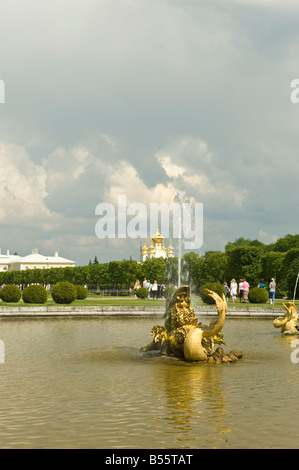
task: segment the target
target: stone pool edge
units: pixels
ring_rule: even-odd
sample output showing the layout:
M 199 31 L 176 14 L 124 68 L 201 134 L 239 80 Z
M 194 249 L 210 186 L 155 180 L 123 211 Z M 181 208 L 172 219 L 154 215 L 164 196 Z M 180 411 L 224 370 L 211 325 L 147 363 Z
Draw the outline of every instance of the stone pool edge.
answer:
M 70 306 L 26 306 L 18 307 L 0 306 L 0 318 L 12 318 L 17 317 L 21 318 L 70 317 L 153 317 L 163 317 L 165 311 L 165 307 L 157 306 Z M 228 306 L 227 318 L 274 318 L 284 313 L 284 308 L 239 306 L 235 307 Z M 201 316 L 217 316 L 217 311 L 215 306 L 194 307 L 196 314 Z

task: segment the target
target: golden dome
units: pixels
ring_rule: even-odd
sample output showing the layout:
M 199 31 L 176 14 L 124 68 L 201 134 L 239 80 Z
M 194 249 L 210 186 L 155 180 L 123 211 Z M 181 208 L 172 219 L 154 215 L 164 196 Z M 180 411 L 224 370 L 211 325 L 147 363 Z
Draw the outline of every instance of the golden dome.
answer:
M 156 234 L 152 237 L 152 241 L 155 243 L 163 243 L 161 242 L 165 239 L 164 238 L 160 233 L 159 230 L 159 226 L 157 226 Z
M 155 252 L 155 246 L 154 248 L 153 244 L 152 242 L 149 248 L 149 252 L 150 254 L 154 254 Z

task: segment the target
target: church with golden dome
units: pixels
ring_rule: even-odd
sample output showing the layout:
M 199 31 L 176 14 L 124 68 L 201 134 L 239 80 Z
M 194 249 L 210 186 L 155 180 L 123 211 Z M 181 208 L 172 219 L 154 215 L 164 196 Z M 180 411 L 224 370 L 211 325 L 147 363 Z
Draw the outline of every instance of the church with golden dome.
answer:
M 151 244 L 148 248 L 146 245 L 146 241 L 144 241 L 144 245 L 142 249 L 142 261 L 146 261 L 147 259 L 156 258 L 170 258 L 174 257 L 174 250 L 170 240 L 168 248 L 165 247 L 164 242 L 164 237 L 160 234 L 158 225 L 155 235 L 151 239 Z

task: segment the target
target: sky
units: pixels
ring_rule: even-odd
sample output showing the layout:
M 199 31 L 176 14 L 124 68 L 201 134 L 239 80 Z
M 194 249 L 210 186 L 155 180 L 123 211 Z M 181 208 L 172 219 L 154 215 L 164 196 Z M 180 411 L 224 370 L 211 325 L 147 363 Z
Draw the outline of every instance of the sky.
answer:
M 258 0 L 33 0 L 0 0 L 0 79 L 5 85 L 5 102 L 0 105 L 0 249 L 24 256 L 36 248 L 44 255 L 53 255 L 55 251 L 79 265 L 85 265 L 96 256 L 99 262 L 140 258 L 140 238 L 98 238 L 94 230 L 99 217 L 96 213 L 97 204 L 107 203 L 117 209 L 118 195 L 126 195 L 127 205 L 138 202 L 148 209 L 152 203 L 171 204 L 179 191 L 184 190 L 193 202 L 203 204 L 203 244 L 196 252 L 203 255 L 206 250 L 224 250 L 225 244 L 240 237 L 256 239 L 268 244 L 289 233 L 298 234 L 299 104 L 291 102 L 291 82 L 299 76 L 299 5 L 297 1 Z M 148 231 L 147 244 L 153 234 Z

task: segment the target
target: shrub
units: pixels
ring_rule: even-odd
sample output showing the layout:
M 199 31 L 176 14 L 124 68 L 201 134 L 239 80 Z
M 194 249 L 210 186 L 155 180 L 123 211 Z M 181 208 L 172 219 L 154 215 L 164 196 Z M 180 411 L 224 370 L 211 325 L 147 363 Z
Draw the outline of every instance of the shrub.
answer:
M 41 285 L 35 284 L 37 285 L 30 285 L 25 288 L 22 294 L 23 301 L 26 303 L 33 303 L 42 304 L 46 302 L 48 298 L 47 290 Z
M 76 299 L 81 300 L 82 300 L 86 299 L 88 295 L 88 290 L 83 286 L 79 285 L 77 286 L 76 287 Z
M 268 299 L 268 293 L 265 289 L 257 287 L 253 287 L 255 288 L 250 289 L 248 295 L 248 299 L 250 303 L 266 303 Z
M 148 289 L 143 287 L 140 287 L 136 292 L 136 296 L 141 299 L 146 299 L 148 297 L 149 293 Z
M 6 285 L 1 289 L 0 294 L 0 298 L 1 298 L 3 302 L 18 302 L 21 298 L 22 294 L 21 291 L 18 286 L 14 285 Z
M 212 283 L 213 282 L 205 284 L 200 288 L 200 295 L 203 302 L 209 304 L 215 304 L 215 300 L 209 296 L 205 289 L 208 289 L 215 292 L 222 297 L 223 293 L 226 297 L 226 292 L 222 284 L 216 282 Z
M 54 301 L 55 302 L 61 304 L 69 304 L 75 300 L 76 298 L 77 293 L 76 288 L 74 285 L 67 281 L 62 281 L 64 282 L 59 282 L 54 285 L 52 289 L 52 297 Z

